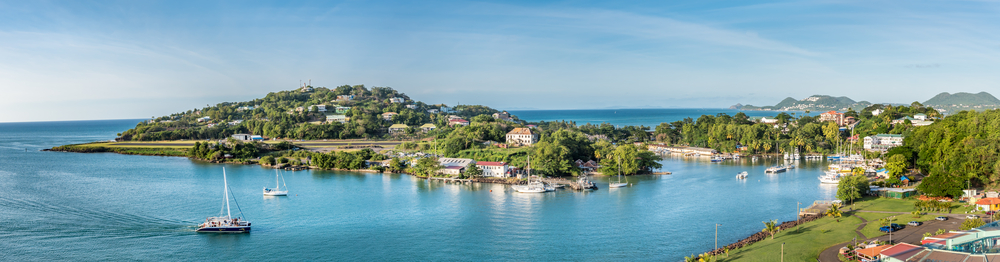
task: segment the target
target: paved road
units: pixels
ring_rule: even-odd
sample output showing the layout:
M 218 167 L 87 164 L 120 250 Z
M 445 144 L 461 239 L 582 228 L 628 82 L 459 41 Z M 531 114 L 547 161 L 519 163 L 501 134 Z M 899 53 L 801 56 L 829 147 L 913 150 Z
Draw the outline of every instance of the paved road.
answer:
M 907 226 L 903 229 L 892 233 L 891 239 L 896 243 L 907 243 L 919 245 L 925 232 L 935 232 L 939 229 L 945 229 L 946 231 L 959 230 L 960 226 L 966 215 L 962 214 L 929 213 L 929 215 L 950 217 L 944 221 L 931 220 L 925 222 L 920 226 Z M 817 261 L 826 262 L 831 262 L 840 261 L 838 255 L 840 249 L 848 244 L 853 244 L 853 241 L 847 242 L 835 245 L 821 252 Z M 872 238 L 866 238 L 860 231 L 867 223 L 879 221 L 867 221 L 860 219 L 865 222 L 860 224 L 856 230 L 858 237 L 858 242 L 867 241 L 877 239 L 881 241 L 886 241 L 890 239 L 890 235 L 884 235 Z M 870 211 L 858 210 L 854 212 L 881 213 L 892 213 L 904 215 L 898 219 L 907 222 L 904 216 L 910 214 L 906 212 Z

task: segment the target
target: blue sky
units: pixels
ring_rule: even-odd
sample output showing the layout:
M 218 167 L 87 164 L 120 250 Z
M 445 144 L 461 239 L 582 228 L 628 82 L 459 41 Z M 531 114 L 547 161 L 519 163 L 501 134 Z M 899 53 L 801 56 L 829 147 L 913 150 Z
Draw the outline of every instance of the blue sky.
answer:
M 826 94 L 876 102 L 922 102 L 941 92 L 1000 92 L 1000 1 L 610 1 L 518 1 L 511 2 L 427 1 L 381 2 L 366 1 L 320 2 L 99 1 L 0 1 L 0 122 L 132 118 L 159 116 L 225 101 L 242 101 L 264 96 L 267 92 L 296 88 L 300 80 L 331 87 L 344 84 L 394 87 L 415 99 L 431 103 L 485 104 L 499 109 L 656 108 L 728 107 L 733 104 L 773 105 L 786 97 L 803 98 L 813 94 Z

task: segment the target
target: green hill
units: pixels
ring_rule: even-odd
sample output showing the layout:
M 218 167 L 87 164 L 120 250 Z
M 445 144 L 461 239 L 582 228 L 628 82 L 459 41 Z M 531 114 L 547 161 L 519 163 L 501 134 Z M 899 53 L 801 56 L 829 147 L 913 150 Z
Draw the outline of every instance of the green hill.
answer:
M 395 123 L 416 127 L 430 122 L 440 127 L 448 126 L 448 115 L 457 115 L 467 119 L 482 114 L 492 114 L 499 111 L 488 107 L 476 105 L 460 105 L 450 108 L 442 104 L 432 105 L 412 100 L 406 95 L 388 87 L 374 87 L 368 88 L 363 85 L 344 85 L 331 89 L 306 85 L 298 89 L 268 93 L 265 97 L 243 102 L 226 102 L 203 108 L 190 110 L 141 122 L 135 128 L 119 133 L 118 141 L 138 141 L 223 139 L 235 134 L 247 133 L 272 138 L 317 139 L 386 138 L 395 135 L 420 135 L 419 128 L 411 128 L 401 133 L 389 134 L 387 129 Z
M 986 92 L 982 92 L 974 94 L 961 92 L 953 94 L 944 92 L 937 95 L 923 103 L 924 105 L 933 106 L 955 106 L 959 105 L 972 106 L 983 106 L 981 105 L 995 106 L 1000 105 L 1000 100 Z

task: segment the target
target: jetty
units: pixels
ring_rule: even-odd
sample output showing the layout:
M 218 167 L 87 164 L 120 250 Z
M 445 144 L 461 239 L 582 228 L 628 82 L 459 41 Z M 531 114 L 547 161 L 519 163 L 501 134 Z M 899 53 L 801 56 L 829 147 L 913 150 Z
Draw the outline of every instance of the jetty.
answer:
M 798 213 L 798 217 L 812 216 L 816 215 L 821 216 L 829 209 L 832 204 L 833 200 L 818 200 L 808 207 L 800 209 Z

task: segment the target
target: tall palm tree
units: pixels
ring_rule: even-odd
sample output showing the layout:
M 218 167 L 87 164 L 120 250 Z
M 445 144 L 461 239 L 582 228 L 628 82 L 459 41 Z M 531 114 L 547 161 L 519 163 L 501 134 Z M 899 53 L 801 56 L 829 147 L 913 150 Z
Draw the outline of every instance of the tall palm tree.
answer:
M 765 223 L 765 227 L 762 231 L 762 232 L 766 232 L 770 234 L 771 236 L 772 241 L 773 239 L 775 234 L 779 232 L 780 231 L 780 227 L 778 226 L 777 219 L 773 219 L 775 220 L 768 221 L 764 221 L 761 223 Z

